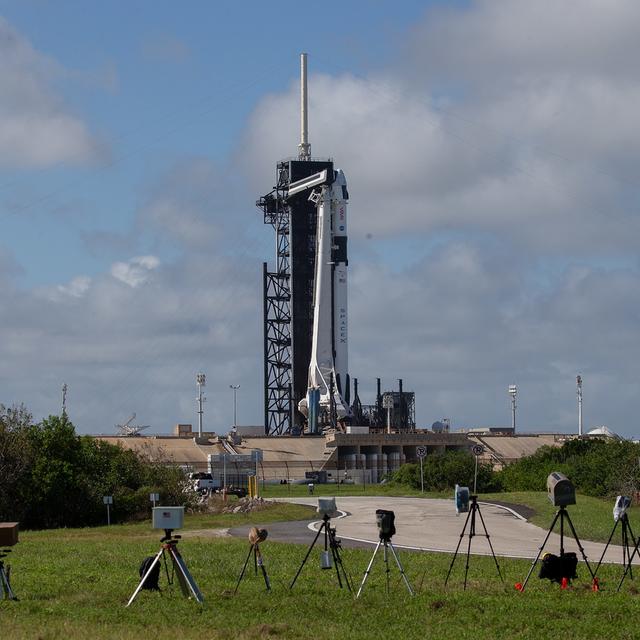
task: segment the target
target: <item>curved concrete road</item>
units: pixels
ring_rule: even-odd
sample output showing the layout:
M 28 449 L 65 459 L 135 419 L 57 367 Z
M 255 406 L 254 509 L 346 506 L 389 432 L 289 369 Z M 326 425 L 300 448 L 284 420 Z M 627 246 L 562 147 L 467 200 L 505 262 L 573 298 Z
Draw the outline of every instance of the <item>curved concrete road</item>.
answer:
M 456 515 L 453 500 L 400 497 L 336 497 L 337 508 L 345 514 L 332 520 L 339 538 L 374 544 L 378 543 L 378 534 L 375 522 L 375 509 L 386 509 L 394 511 L 397 532 L 393 539 L 394 546 L 417 550 L 454 553 L 468 514 Z M 481 514 L 495 552 L 499 556 L 531 559 L 535 557 L 548 531 L 532 524 L 510 509 L 493 504 L 479 502 Z M 476 518 L 476 534 L 471 541 L 471 554 L 490 555 L 490 549 L 480 518 Z M 606 545 L 580 539 L 587 557 L 595 567 Z M 622 547 L 610 544 L 604 562 L 622 563 Z M 575 551 L 581 561 L 580 552 L 567 525 L 565 532 L 565 551 Z M 553 532 L 545 546 L 545 551 L 559 553 L 560 535 Z M 280 500 L 316 506 L 317 497 L 300 497 Z M 465 553 L 470 525 L 469 520 L 460 550 Z M 310 523 L 309 527 L 316 531 L 320 521 Z M 640 562 L 637 554 L 633 564 Z M 559 531 L 559 521 L 553 531 Z

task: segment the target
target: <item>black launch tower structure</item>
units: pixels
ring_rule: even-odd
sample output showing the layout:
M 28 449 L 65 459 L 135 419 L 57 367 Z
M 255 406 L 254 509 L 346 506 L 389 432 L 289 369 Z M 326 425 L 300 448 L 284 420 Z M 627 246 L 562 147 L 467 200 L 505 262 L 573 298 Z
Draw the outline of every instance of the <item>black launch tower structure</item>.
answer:
M 308 371 L 311 354 L 313 322 L 313 302 L 315 267 L 317 222 L 317 206 L 308 199 L 308 193 L 304 192 L 288 197 L 288 189 L 290 184 L 324 170 L 333 171 L 333 162 L 329 160 L 305 159 L 291 159 L 278 162 L 276 170 L 276 184 L 271 192 L 260 198 L 256 204 L 263 211 L 264 223 L 272 226 L 276 234 L 276 259 L 275 270 L 269 270 L 267 263 L 263 263 L 264 377 L 265 435 L 285 435 L 301 424 L 304 418 L 297 410 L 298 403 L 307 393 Z

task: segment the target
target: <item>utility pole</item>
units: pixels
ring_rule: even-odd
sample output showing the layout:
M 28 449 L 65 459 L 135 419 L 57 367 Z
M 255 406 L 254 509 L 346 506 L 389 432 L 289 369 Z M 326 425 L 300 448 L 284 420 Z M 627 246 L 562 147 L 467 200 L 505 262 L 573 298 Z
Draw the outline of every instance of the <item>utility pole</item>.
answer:
M 240 387 L 240 384 L 234 385 L 232 384 L 228 386 L 233 390 L 233 428 L 235 429 L 237 425 L 237 391 Z
M 583 435 L 583 422 L 582 401 L 583 397 L 582 384 L 582 379 L 581 375 L 577 375 L 576 379 L 577 387 L 578 414 L 578 435 L 581 436 Z
M 511 398 L 512 423 L 512 428 L 515 435 L 516 423 L 516 409 L 517 405 L 516 403 L 517 391 L 517 387 L 514 383 L 508 386 L 508 393 Z
M 202 437 L 203 429 L 202 431 L 203 423 L 203 404 L 206 400 L 203 394 L 202 389 L 206 384 L 206 377 L 204 373 L 198 373 L 196 376 L 196 381 L 198 389 L 198 395 L 196 399 L 198 404 L 198 431 L 199 437 Z

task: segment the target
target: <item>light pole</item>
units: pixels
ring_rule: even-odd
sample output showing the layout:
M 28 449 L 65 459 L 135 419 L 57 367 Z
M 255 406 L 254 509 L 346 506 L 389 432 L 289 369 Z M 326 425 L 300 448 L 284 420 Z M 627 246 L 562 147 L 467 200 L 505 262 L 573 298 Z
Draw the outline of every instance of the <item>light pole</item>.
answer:
M 198 395 L 196 399 L 198 404 L 198 431 L 199 437 L 202 437 L 202 426 L 203 408 L 203 404 L 206 399 L 203 395 L 202 389 L 206 384 L 206 377 L 204 373 L 198 373 L 196 376 L 196 381 L 198 389 Z
M 583 435 L 583 424 L 582 401 L 583 397 L 582 386 L 582 379 L 581 375 L 577 375 L 576 379 L 577 389 L 578 411 L 578 435 L 581 436 Z
M 234 385 L 233 384 L 228 386 L 233 390 L 233 428 L 235 429 L 237 425 L 237 391 L 240 387 L 240 384 Z
M 516 405 L 517 387 L 514 383 L 508 386 L 508 393 L 511 398 L 512 423 L 512 428 L 515 435 L 516 423 L 516 411 L 517 403 Z

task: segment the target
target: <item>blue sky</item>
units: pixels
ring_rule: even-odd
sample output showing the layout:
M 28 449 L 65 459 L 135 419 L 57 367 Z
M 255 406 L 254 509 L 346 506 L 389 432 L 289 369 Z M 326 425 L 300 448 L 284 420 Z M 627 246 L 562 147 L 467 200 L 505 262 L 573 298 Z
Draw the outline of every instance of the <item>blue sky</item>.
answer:
M 522 428 L 576 429 L 575 374 L 584 376 L 586 426 L 606 425 L 625 435 L 640 434 L 635 424 L 636 381 L 640 375 L 637 328 L 640 317 L 638 188 L 640 76 L 635 64 L 640 44 L 640 8 L 630 0 L 620 0 L 604 9 L 599 0 L 490 2 L 322 3 L 322 8 L 298 3 L 166 2 L 26 2 L 0 2 L 0 294 L 0 403 L 24 402 L 38 418 L 59 410 L 61 383 L 69 384 L 70 413 L 81 432 L 109 432 L 135 410 L 141 421 L 164 433 L 176 422 L 195 422 L 195 373 L 203 369 L 209 378 L 207 418 L 221 432 L 231 423 L 231 383 L 239 384 L 239 421 L 254 424 L 262 422 L 261 262 L 273 255 L 273 234 L 262 222 L 254 201 L 271 188 L 276 160 L 297 153 L 299 52 L 310 53 L 310 138 L 314 155 L 331 156 L 346 173 L 350 194 L 350 368 L 369 402 L 378 375 L 391 388 L 400 376 L 416 394 L 420 426 L 448 416 L 455 427 L 508 423 L 507 384 L 519 384 Z
M 32 255 L 23 266 L 21 282 L 24 286 L 51 284 L 71 278 L 80 270 L 92 275 L 109 265 L 110 256 L 90 254 L 80 235 L 92 231 L 128 233 L 140 186 L 165 170 L 178 158 L 201 155 L 223 164 L 235 150 L 241 130 L 254 105 L 265 93 L 283 91 L 297 77 L 299 51 L 310 50 L 315 72 L 364 74 L 369 67 L 387 63 L 407 26 L 425 12 L 425 2 L 408 2 L 399 10 L 390 11 L 382 4 L 329 2 L 322 5 L 328 9 L 328 23 L 293 1 L 274 6 L 264 3 L 191 3 L 178 9 L 172 2 L 108 3 L 64 2 L 8 2 L 4 14 L 17 30 L 27 35 L 33 47 L 65 68 L 51 83 L 72 111 L 80 115 L 105 146 L 104 156 L 88 167 L 66 166 L 3 172 L 0 190 L 16 199 L 19 214 L 6 218 L 8 233 L 17 240 L 13 251 Z M 50 244 L 65 244 L 65 252 L 50 261 Z M 35 224 L 40 233 L 29 233 Z

